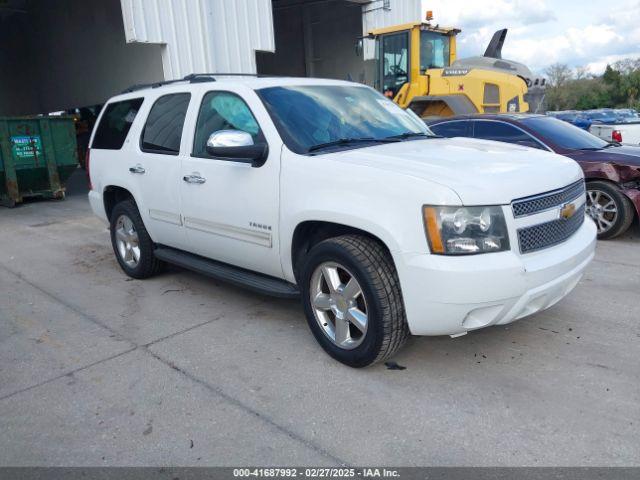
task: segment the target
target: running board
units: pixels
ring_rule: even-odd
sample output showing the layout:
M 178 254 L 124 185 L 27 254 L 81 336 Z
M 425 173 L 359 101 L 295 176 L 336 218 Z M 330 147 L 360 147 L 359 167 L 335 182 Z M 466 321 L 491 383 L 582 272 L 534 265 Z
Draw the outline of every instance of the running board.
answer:
M 280 279 L 212 260 L 190 253 L 164 246 L 159 246 L 154 252 L 155 256 L 160 260 L 197 272 L 210 277 L 252 290 L 259 293 L 282 298 L 299 298 L 299 291 L 296 285 Z

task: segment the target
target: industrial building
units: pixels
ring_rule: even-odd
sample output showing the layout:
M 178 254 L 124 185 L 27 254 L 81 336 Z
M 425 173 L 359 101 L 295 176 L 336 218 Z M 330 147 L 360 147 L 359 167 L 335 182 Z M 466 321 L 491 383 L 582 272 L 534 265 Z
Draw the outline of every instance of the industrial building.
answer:
M 0 0 L 0 112 L 0 116 L 44 113 L 103 103 L 109 97 L 133 84 L 180 78 L 195 72 L 249 73 L 340 78 L 372 84 L 374 69 L 369 66 L 375 54 L 372 42 L 362 38 L 370 29 L 419 20 L 421 16 L 420 0 L 95 0 Z

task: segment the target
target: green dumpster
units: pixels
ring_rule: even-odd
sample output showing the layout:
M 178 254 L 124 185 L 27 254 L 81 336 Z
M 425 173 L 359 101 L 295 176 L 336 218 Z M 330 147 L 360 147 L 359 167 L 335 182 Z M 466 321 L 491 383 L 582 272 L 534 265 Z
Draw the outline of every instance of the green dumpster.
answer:
M 47 198 L 64 198 L 65 182 L 77 167 L 78 163 L 75 125 L 72 117 L 63 116 L 57 117 L 33 116 L 35 117 L 0 117 L 0 204 L 11 207 L 20 202 L 26 197 L 37 196 Z

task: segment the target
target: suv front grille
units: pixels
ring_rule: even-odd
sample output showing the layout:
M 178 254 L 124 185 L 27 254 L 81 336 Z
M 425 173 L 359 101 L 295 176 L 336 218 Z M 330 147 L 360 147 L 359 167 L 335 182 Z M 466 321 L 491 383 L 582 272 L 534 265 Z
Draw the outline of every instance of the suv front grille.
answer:
M 513 214 L 516 218 L 541 212 L 561 205 L 576 199 L 578 197 L 585 194 L 585 184 L 583 180 L 578 181 L 563 188 L 542 194 L 515 200 L 512 203 Z
M 576 232 L 584 222 L 585 216 L 585 205 L 583 204 L 574 214 L 571 218 L 567 219 L 561 218 L 540 224 L 522 228 L 517 231 L 520 250 L 522 254 L 531 252 L 549 247 L 563 242 Z

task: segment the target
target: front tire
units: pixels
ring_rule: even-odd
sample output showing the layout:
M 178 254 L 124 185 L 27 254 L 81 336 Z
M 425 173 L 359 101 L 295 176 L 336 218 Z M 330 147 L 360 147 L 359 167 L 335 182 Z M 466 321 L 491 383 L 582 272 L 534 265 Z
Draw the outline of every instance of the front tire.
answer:
M 304 261 L 300 281 L 305 312 L 309 326 L 317 341 L 327 353 L 335 359 L 351 367 L 364 367 L 391 357 L 401 348 L 409 335 L 398 277 L 390 255 L 379 242 L 364 236 L 356 235 L 345 235 L 320 242 L 313 247 Z
M 598 239 L 610 239 L 619 236 L 627 230 L 633 221 L 634 217 L 634 212 L 632 204 L 629 200 L 616 185 L 605 181 L 592 181 L 587 183 L 587 213 L 594 221 L 598 229 Z
M 162 262 L 155 258 L 153 242 L 146 229 L 134 200 L 126 200 L 117 204 L 112 211 L 110 222 L 111 241 L 116 258 L 123 271 L 132 278 L 143 279 L 154 275 L 162 269 Z

